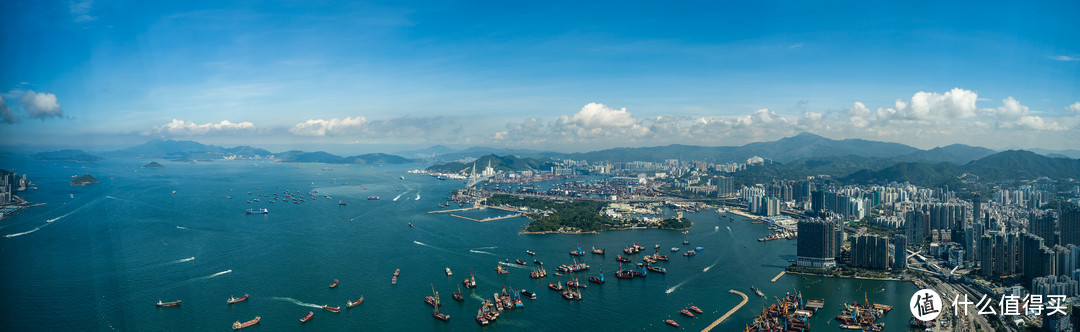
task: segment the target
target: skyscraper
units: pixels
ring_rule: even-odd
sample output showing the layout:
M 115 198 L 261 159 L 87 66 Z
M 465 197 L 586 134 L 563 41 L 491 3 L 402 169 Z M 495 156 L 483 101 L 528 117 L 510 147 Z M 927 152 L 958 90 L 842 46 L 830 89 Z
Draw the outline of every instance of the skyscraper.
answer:
M 799 235 L 797 241 L 797 266 L 804 267 L 814 267 L 818 268 L 827 267 L 834 267 L 836 263 L 837 250 L 835 238 L 837 236 L 836 227 L 833 222 L 829 221 L 815 220 L 798 221 L 797 227 Z
M 906 247 L 907 243 L 906 236 L 902 235 L 896 235 L 894 238 L 894 257 L 893 270 L 902 270 L 907 268 L 906 251 Z
M 1080 207 L 1072 206 L 1062 211 L 1060 219 L 1060 228 L 1061 244 L 1066 245 L 1070 244 L 1080 246 Z

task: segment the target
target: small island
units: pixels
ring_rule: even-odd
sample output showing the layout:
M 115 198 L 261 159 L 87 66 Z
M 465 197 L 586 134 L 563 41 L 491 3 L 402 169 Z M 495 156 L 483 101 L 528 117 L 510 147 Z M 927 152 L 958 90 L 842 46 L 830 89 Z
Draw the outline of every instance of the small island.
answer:
M 79 177 L 74 180 L 71 181 L 71 185 L 74 186 L 84 186 L 88 184 L 98 183 L 99 181 L 95 178 L 89 174 L 85 174 L 85 175 Z
M 485 205 L 494 206 L 510 207 L 532 220 L 521 233 L 530 234 L 563 233 L 568 234 L 593 233 L 606 230 L 612 230 L 654 228 L 676 230 L 688 230 L 692 225 L 691 221 L 681 216 L 655 221 L 649 221 L 634 219 L 617 219 L 603 212 L 608 204 L 604 202 L 588 200 L 568 201 L 558 201 L 501 194 L 496 194 L 486 199 Z
M 164 166 L 159 163 L 155 162 L 150 162 L 150 163 L 143 165 L 142 168 L 165 168 Z

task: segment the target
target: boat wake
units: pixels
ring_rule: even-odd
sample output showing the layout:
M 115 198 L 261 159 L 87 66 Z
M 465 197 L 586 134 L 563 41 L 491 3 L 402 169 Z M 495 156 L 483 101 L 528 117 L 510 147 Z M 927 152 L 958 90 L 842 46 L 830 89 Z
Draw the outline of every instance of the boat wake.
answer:
M 485 301 L 485 299 L 476 294 L 472 294 L 471 297 L 479 301 Z
M 75 212 L 76 211 L 72 211 L 68 213 L 55 218 L 50 219 L 46 220 L 46 223 L 50 223 L 61 219 L 66 217 L 71 214 Z
M 33 233 L 50 224 L 47 224 L 49 223 L 42 225 L 32 229 L 28 231 L 17 233 L 9 234 L 5 235 L 5 238 L 10 238 L 24 235 Z
M 210 275 L 193 279 L 194 280 L 203 280 L 212 278 L 226 274 L 230 273 L 233 271 L 231 270 L 232 269 L 220 272 Z
M 497 249 L 497 246 L 490 246 L 486 247 L 482 247 L 474 248 L 475 249 Z
M 283 301 L 290 302 L 299 306 L 309 307 L 314 308 L 322 308 L 322 306 L 316 304 L 306 303 L 292 298 L 284 297 L 271 297 L 271 299 Z
M 674 286 L 670 288 L 665 291 L 665 294 L 669 294 L 671 293 L 685 284 L 693 278 L 691 278 L 679 283 Z
M 719 262 L 720 261 L 720 257 L 718 257 L 711 265 L 703 269 L 703 272 L 707 272 L 712 268 L 716 266 Z
M 530 270 L 530 269 L 526 267 L 515 263 L 503 262 L 499 262 L 500 265 L 512 267 L 520 269 Z
M 394 201 L 398 201 L 398 199 L 406 193 L 408 192 L 408 190 L 406 191 L 401 193 L 396 196 L 393 200 Z
M 168 262 L 170 263 L 168 264 L 173 264 L 191 261 L 196 259 L 195 258 L 193 255 L 192 257 L 180 259 Z
M 488 255 L 496 256 L 495 254 L 488 252 L 476 250 L 470 250 L 472 249 L 468 250 L 473 253 L 487 254 Z
M 715 226 L 714 229 L 715 230 L 707 235 L 712 235 L 718 233 L 718 232 L 720 228 L 719 226 Z
M 188 228 L 180 226 L 176 226 L 177 229 L 185 230 L 189 230 Z

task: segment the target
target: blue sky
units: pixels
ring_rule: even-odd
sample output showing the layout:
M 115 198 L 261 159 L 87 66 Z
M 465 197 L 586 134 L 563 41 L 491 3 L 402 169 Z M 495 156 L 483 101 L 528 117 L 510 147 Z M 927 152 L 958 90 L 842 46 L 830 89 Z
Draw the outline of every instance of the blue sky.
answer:
M 1076 1 L 1027 3 L 905 2 L 900 4 L 779 2 L 726 4 L 709 2 L 554 2 L 532 3 L 482 2 L 197 2 L 12 1 L 0 4 L 0 46 L 4 68 L 0 73 L 0 146 L 119 146 L 156 138 L 187 139 L 219 145 L 316 146 L 359 152 L 435 144 L 499 146 L 567 151 L 670 144 L 733 145 L 776 139 L 806 131 L 832 138 L 858 138 L 898 142 L 924 148 L 960 143 L 995 148 L 1080 149 L 1080 5 Z

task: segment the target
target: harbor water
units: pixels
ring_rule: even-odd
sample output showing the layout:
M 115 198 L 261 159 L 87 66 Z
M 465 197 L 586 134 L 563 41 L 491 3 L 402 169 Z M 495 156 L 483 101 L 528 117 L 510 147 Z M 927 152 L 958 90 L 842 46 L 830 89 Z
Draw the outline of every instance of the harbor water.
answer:
M 769 281 L 795 258 L 795 241 L 756 241 L 769 232 L 766 225 L 751 223 L 739 216 L 708 211 L 686 214 L 695 224 L 688 234 L 669 230 L 627 230 L 575 235 L 553 234 L 518 234 L 529 221 L 520 217 L 480 223 L 433 211 L 446 202 L 448 194 L 465 183 L 404 172 L 422 165 L 397 166 L 288 164 L 259 161 L 165 162 L 162 169 L 141 169 L 148 160 L 108 159 L 98 163 L 46 162 L 11 156 L 0 157 L 0 168 L 26 173 L 38 189 L 19 193 L 32 203 L 46 203 L 0 221 L 0 307 L 0 330 L 158 330 L 197 331 L 230 329 L 232 323 L 261 317 L 261 322 L 248 330 L 406 330 L 410 331 L 513 330 L 592 331 L 673 330 L 662 321 L 673 318 L 686 330 L 701 330 L 742 300 L 727 291 L 732 288 L 750 296 L 750 302 L 715 330 L 741 330 L 767 303 L 789 291 L 801 291 L 806 299 L 825 299 L 825 308 L 810 320 L 813 330 L 838 330 L 839 303 L 868 300 L 896 307 L 885 319 L 887 330 L 907 330 L 907 302 L 916 289 L 911 283 L 785 275 L 774 283 Z M 671 257 L 665 274 L 649 273 L 647 277 L 621 281 L 613 276 L 619 265 L 614 258 L 634 242 Z M 566 281 L 570 276 L 554 276 L 556 266 L 572 262 L 569 251 L 579 248 L 607 248 L 607 254 L 582 256 L 592 269 L 575 276 L 589 287 L 582 290 L 583 301 L 566 301 L 547 287 L 548 281 Z M 492 325 L 481 327 L 473 319 L 481 302 L 504 288 L 534 291 L 538 299 L 525 301 L 525 309 L 504 312 Z M 422 300 L 438 290 L 450 322 L 431 319 L 431 308 Z M 479 286 L 466 292 L 463 304 L 449 297 L 472 272 Z M 550 275 L 537 281 L 528 277 L 534 259 L 544 262 Z M 467 217 L 478 219 L 507 215 L 507 210 L 467 210 Z M 73 175 L 91 174 L 101 182 L 82 187 L 69 186 Z M 678 312 L 693 304 L 706 312 L 694 318 L 682 317 Z M 273 193 L 283 196 L 286 190 L 305 202 L 270 201 Z M 584 282 L 603 269 L 607 282 L 601 286 Z M 497 276 L 494 266 L 509 259 L 509 274 Z M 179 307 L 156 308 L 157 301 L 183 300 Z M 226 298 L 250 294 L 249 301 L 228 305 Z M 346 309 L 344 302 L 364 296 L 365 304 Z M 342 307 L 340 314 L 320 310 L 323 304 Z M 268 215 L 246 215 L 244 210 L 266 208 Z M 704 246 L 696 256 L 686 258 L 680 252 Z M 314 310 L 314 320 L 302 325 L 297 320 Z M 390 283 L 395 268 L 402 271 L 395 286 Z M 754 285 L 767 295 L 762 299 L 749 290 Z M 341 282 L 337 288 L 327 287 L 335 278 Z M 526 267 L 513 264 L 515 258 L 527 262 Z M 630 257 L 640 263 L 642 253 Z

